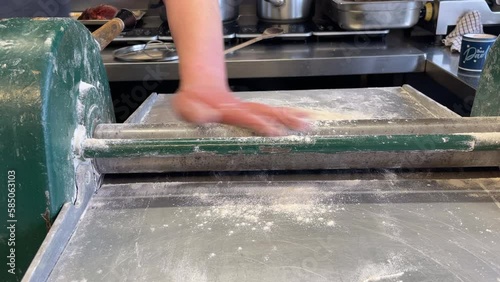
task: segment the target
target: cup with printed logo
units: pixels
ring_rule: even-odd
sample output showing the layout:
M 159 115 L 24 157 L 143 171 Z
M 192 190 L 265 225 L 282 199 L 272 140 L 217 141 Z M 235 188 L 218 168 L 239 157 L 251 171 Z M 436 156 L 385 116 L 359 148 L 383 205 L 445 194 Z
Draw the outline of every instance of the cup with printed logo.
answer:
M 488 52 L 491 47 L 496 40 L 497 36 L 488 34 L 467 34 L 463 36 L 460 54 L 459 69 L 464 71 L 471 72 L 481 72 L 487 57 Z

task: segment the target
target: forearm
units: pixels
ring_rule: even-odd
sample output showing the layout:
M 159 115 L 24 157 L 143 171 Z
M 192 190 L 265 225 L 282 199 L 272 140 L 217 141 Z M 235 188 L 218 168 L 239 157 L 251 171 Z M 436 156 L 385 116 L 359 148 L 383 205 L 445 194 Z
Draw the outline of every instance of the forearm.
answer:
M 165 0 L 169 24 L 179 57 L 179 68 L 181 83 L 181 88 L 186 87 L 192 88 L 209 86 L 214 87 L 226 87 L 227 83 L 227 79 L 225 63 L 223 51 L 224 47 L 222 35 L 222 26 L 219 8 L 217 0 Z

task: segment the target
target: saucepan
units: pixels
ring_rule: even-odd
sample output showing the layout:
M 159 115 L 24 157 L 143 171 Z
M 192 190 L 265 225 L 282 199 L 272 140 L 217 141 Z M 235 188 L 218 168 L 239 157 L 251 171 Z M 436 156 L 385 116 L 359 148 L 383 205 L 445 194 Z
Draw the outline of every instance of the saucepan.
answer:
M 310 19 L 312 13 L 314 0 L 257 0 L 257 15 L 260 20 L 270 22 L 282 22 L 291 23 L 305 21 Z

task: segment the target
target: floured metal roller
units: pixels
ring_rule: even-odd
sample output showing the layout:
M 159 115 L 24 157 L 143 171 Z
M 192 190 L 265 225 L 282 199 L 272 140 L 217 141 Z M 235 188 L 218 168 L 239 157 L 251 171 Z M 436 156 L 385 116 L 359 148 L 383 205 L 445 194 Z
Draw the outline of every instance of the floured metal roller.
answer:
M 442 167 L 475 167 L 500 166 L 500 119 L 496 117 L 484 118 L 427 119 L 419 120 L 363 120 L 322 122 L 316 130 L 306 135 L 265 138 L 261 137 L 203 137 L 203 131 L 180 125 L 140 124 L 125 124 L 121 125 L 103 124 L 96 128 L 94 135 L 100 137 L 86 140 L 83 145 L 84 156 L 96 159 L 96 165 L 104 173 L 195 171 L 284 170 L 344 169 L 349 168 L 419 168 Z
M 318 120 L 314 121 L 310 132 L 283 137 L 267 138 L 253 136 L 252 132 L 225 126 L 210 126 L 196 127 L 179 121 L 170 114 L 170 96 L 153 94 L 125 124 L 102 124 L 97 127 L 92 138 L 84 142 L 84 155 L 93 159 L 102 173 L 137 173 L 191 171 L 242 171 L 347 169 L 392 168 L 494 167 L 500 165 L 499 137 L 500 121 L 498 117 L 485 117 L 463 118 L 431 100 L 407 84 L 402 87 L 358 89 L 295 91 L 267 92 L 236 93 L 244 100 L 302 109 L 306 107 Z

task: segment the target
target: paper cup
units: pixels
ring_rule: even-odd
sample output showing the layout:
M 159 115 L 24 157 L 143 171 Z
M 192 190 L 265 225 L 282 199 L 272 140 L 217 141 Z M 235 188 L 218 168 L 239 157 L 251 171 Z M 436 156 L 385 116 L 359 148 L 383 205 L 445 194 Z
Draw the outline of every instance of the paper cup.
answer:
M 497 36 L 488 34 L 467 34 L 463 36 L 460 54 L 459 69 L 466 71 L 475 72 L 481 72 L 483 68 L 489 50 L 497 38 Z

